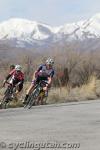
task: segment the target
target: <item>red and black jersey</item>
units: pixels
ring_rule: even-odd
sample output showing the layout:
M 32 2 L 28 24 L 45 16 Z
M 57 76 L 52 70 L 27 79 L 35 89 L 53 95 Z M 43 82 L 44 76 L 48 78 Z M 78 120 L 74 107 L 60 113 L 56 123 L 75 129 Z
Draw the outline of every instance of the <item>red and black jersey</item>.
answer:
M 16 79 L 20 81 L 24 80 L 24 73 L 20 71 L 21 72 L 18 72 L 14 69 L 13 69 L 6 78 L 7 80 L 11 77 L 15 77 L 13 78 Z

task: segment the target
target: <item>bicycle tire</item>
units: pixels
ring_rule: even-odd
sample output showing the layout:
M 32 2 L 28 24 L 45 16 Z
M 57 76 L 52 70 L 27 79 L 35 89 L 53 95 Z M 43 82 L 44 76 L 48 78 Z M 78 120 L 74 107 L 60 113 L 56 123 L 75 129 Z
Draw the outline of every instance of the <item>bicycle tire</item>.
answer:
M 4 91 L 4 96 L 2 102 L 1 103 L 1 107 L 2 109 L 6 109 L 8 104 L 9 104 L 10 101 L 9 96 L 12 89 L 11 90 L 8 86 L 5 92 Z
M 40 92 L 39 87 L 37 87 L 37 88 L 33 90 L 33 91 L 28 98 L 26 103 L 24 107 L 25 109 L 27 107 L 29 109 L 32 107 L 36 100 Z

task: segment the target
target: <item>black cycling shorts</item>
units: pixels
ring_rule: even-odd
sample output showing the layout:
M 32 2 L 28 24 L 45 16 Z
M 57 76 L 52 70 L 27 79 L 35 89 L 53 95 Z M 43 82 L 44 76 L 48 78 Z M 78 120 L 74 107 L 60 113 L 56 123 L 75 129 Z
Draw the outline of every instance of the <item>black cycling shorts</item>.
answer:
M 14 79 L 13 81 L 13 85 L 16 85 L 20 82 L 22 82 L 18 85 L 18 89 L 19 93 L 23 88 L 23 85 L 24 81 L 20 81 L 18 79 Z

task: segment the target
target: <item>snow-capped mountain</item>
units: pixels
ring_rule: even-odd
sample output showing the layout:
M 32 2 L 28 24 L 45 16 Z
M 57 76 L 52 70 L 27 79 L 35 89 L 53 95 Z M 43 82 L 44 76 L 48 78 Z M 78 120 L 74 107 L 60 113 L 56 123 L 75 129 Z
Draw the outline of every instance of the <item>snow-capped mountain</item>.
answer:
M 63 43 L 63 41 L 66 42 L 77 41 L 81 41 L 81 42 L 85 40 L 85 41 L 91 39 L 96 39 L 100 38 L 100 14 L 97 14 L 90 18 L 91 19 L 81 21 L 74 23 L 66 24 L 62 26 L 54 27 L 52 27 L 46 24 L 36 22 L 23 19 L 15 18 L 0 23 L 0 41 L 3 42 L 7 42 L 16 47 L 24 47 L 26 48 L 38 46 L 42 46 L 49 45 L 54 43 L 59 42 Z

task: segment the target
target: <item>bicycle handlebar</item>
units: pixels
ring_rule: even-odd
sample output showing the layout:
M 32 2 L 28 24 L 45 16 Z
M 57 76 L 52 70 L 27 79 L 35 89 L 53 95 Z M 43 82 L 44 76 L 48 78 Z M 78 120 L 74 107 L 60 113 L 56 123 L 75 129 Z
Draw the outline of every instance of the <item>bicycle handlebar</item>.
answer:
M 48 84 L 48 81 L 44 80 L 41 80 L 40 83 L 43 83 L 41 82 Z

